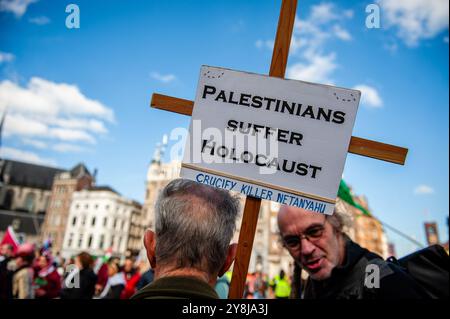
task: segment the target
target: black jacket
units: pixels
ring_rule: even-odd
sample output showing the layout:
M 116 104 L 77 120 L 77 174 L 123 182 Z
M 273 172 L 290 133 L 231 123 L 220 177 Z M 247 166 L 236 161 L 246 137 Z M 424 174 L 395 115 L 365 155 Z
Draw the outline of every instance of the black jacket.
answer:
M 66 288 L 62 289 L 61 294 L 61 299 L 92 299 L 95 292 L 95 286 L 97 279 L 97 275 L 90 269 L 82 269 L 79 273 L 79 284 L 80 284 L 79 288 Z
M 210 285 L 203 281 L 194 277 L 180 276 L 175 276 L 171 277 L 164 277 L 154 281 L 137 292 L 131 299 L 219 299 L 219 297 L 215 291 Z
M 347 238 L 344 264 L 333 269 L 331 277 L 322 281 L 318 281 L 308 278 L 305 289 L 304 299 L 415 299 L 426 298 L 425 292 L 415 281 L 398 266 L 387 262 L 379 256 L 362 247 Z M 369 280 L 369 284 L 365 285 L 366 271 L 370 276 L 373 272 L 368 265 L 376 265 L 379 270 L 379 286 L 377 289 L 374 281 Z

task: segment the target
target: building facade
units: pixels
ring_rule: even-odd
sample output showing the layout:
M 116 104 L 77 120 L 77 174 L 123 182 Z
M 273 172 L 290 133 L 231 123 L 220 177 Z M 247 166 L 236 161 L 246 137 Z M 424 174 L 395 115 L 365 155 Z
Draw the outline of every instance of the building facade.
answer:
M 54 177 L 58 174 L 65 171 L 61 169 L 45 166 L 10 160 L 0 159 L 0 208 L 5 210 L 38 214 L 45 215 L 49 204 Z
M 140 251 L 144 248 L 143 243 L 143 236 L 146 228 L 142 214 L 142 205 L 136 202 L 132 202 L 135 208 L 131 211 L 130 226 L 127 244 L 127 251 L 129 254 L 134 256 L 139 255 Z
M 356 207 L 352 206 L 338 198 L 336 205 L 338 209 L 343 210 L 351 216 L 353 223 L 352 227 L 347 232 L 350 238 L 361 246 L 379 255 L 385 259 L 390 256 L 389 251 L 389 244 L 383 227 L 380 221 L 372 215 L 370 216 L 365 215 Z M 353 196 L 355 202 L 360 205 L 368 211 L 369 211 L 368 202 L 364 196 Z
M 88 190 L 82 190 L 73 193 L 69 211 L 68 220 L 62 247 L 61 256 L 67 258 L 75 255 L 82 251 L 86 251 L 94 255 L 104 255 L 107 250 L 114 255 L 122 256 L 127 254 L 127 250 L 129 247 L 129 237 L 132 217 L 140 216 L 141 205 L 131 200 L 125 198 L 109 187 L 95 187 Z M 135 219 L 135 222 L 140 222 Z
M 50 200 L 42 230 L 42 241 L 50 237 L 52 241 L 52 249 L 54 253 L 60 252 L 62 248 L 64 235 L 66 230 L 67 221 L 69 216 L 69 211 L 72 199 L 72 194 L 77 191 L 90 188 L 94 184 L 94 179 L 86 167 L 80 163 L 69 171 L 62 172 L 56 175 L 53 182 Z
M 161 190 L 171 181 L 179 177 L 180 175 L 181 163 L 176 161 L 168 163 L 163 163 L 158 159 L 153 159 L 148 169 L 147 173 L 146 190 L 144 203 L 142 209 L 142 217 L 144 221 L 144 225 L 148 228 L 154 229 L 154 206 Z

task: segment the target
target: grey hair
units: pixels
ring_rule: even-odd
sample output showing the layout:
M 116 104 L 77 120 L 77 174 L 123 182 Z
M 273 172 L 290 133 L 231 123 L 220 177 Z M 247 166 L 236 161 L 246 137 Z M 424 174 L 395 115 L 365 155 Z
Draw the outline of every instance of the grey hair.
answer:
M 227 191 L 218 189 L 192 181 L 184 179 L 177 179 L 170 182 L 161 192 L 155 206 L 156 260 L 160 265 L 175 264 L 177 268 L 194 268 L 206 271 L 210 274 L 219 271 L 225 260 L 230 242 L 235 232 L 240 203 L 238 197 L 231 196 Z
M 334 230 L 340 233 L 348 235 L 350 231 L 353 226 L 353 222 L 354 222 L 352 214 L 346 208 L 343 202 L 338 197 L 334 210 L 333 215 L 327 215 L 327 219 L 332 226 Z

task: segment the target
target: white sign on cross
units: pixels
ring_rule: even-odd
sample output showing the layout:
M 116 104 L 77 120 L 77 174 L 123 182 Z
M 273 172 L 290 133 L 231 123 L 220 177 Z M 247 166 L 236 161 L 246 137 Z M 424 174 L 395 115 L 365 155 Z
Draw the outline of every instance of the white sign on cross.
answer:
M 231 191 L 239 192 L 245 195 L 299 207 L 316 212 L 332 214 L 336 196 L 342 174 L 360 97 L 360 92 L 331 86 L 278 78 L 208 66 L 202 66 L 193 113 L 182 165 L 181 176 L 202 183 Z

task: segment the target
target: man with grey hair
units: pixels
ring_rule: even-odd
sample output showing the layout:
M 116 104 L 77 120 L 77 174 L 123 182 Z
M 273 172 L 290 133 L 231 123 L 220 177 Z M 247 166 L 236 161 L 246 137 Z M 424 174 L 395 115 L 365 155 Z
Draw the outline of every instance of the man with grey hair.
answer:
M 149 261 L 154 271 L 154 281 L 134 295 L 132 299 L 177 298 L 219 298 L 214 289 L 217 278 L 225 273 L 231 265 L 236 254 L 237 244 L 230 244 L 234 232 L 239 209 L 239 200 L 225 191 L 184 179 L 176 179 L 168 184 L 161 192 L 155 206 L 155 232 L 147 230 L 144 236 L 144 243 Z
M 418 284 L 397 266 L 391 263 L 386 262 L 379 256 L 359 246 L 346 235 L 345 230 L 351 226 L 351 218 L 345 212 L 335 208 L 334 215 L 325 215 L 290 206 L 281 206 L 278 215 L 278 224 L 281 237 L 284 246 L 295 260 L 296 266 L 294 273 L 293 297 L 299 298 L 302 294 L 304 299 L 391 299 L 400 298 L 409 299 L 424 298 L 425 294 Z M 305 270 L 309 276 L 304 289 L 299 288 L 301 270 Z

